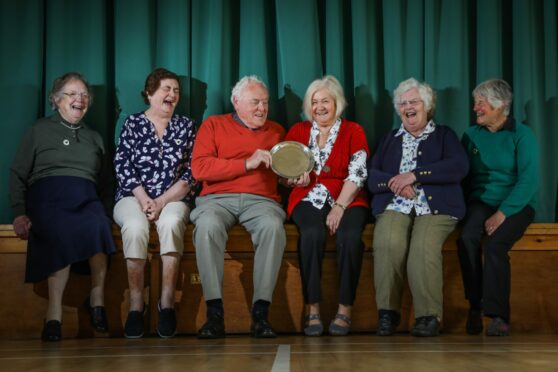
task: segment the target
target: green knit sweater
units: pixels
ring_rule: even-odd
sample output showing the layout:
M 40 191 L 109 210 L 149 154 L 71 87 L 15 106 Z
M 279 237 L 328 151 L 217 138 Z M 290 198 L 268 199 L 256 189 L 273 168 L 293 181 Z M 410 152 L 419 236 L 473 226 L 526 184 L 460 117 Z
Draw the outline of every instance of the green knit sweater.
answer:
M 470 200 L 479 200 L 491 206 L 496 207 L 505 215 L 509 216 L 519 212 L 523 208 L 528 205 L 535 207 L 539 181 L 538 172 L 539 165 L 538 156 L 538 146 L 532 130 L 524 124 L 516 123 L 513 118 L 509 118 L 499 131 L 493 133 L 478 124 L 468 128 L 463 135 L 463 144 L 468 154 L 470 162 L 470 169 L 468 190 Z
M 111 168 L 101 136 L 95 131 L 80 123 L 80 129 L 74 130 L 67 128 L 70 124 L 62 120 L 60 114 L 56 113 L 49 117 L 40 119 L 25 133 L 10 170 L 10 196 L 12 209 L 15 217 L 25 214 L 25 194 L 29 187 L 38 180 L 50 176 L 72 176 L 84 178 L 97 184 L 99 193 L 106 208 L 110 205 L 112 197 L 110 192 L 111 184 Z

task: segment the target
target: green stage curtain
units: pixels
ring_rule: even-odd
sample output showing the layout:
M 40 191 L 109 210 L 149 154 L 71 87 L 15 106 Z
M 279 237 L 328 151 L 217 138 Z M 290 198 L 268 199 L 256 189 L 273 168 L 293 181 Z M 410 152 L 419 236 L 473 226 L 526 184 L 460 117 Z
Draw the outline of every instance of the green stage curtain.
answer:
M 95 100 L 86 120 L 113 146 L 126 116 L 146 108 L 140 95 L 147 74 L 156 67 L 165 67 L 180 75 L 182 90 L 178 112 L 191 115 L 199 124 L 206 116 L 231 111 L 230 89 L 241 76 L 257 74 L 268 84 L 271 100 L 269 117 L 288 127 L 302 119 L 301 106 L 306 87 L 314 79 L 326 74 L 334 74 L 343 83 L 349 104 L 345 116 L 364 125 L 372 150 L 383 134 L 400 124 L 392 105 L 392 92 L 399 82 L 411 76 L 429 83 L 439 94 L 435 121 L 451 126 L 459 135 L 473 122 L 471 90 L 480 82 L 490 78 L 503 78 L 513 86 L 515 97 L 512 112 L 517 119 L 527 123 L 534 131 L 541 147 L 540 189 L 536 221 L 553 223 L 556 219 L 558 184 L 558 122 L 558 0 L 193 0 L 0 0 L 0 107 L 4 116 L 1 136 L 0 223 L 12 223 L 8 194 L 9 167 L 23 133 L 37 118 L 52 113 L 47 97 L 53 79 L 65 72 L 73 70 L 83 72 L 93 86 Z

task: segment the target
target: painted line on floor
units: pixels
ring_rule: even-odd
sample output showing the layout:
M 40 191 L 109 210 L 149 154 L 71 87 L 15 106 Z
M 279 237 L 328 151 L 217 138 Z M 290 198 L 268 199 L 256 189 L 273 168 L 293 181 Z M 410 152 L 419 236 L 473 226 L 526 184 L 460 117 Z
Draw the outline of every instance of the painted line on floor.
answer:
M 291 349 L 290 345 L 278 345 L 277 352 L 272 368 L 272 372 L 290 372 L 290 359 Z

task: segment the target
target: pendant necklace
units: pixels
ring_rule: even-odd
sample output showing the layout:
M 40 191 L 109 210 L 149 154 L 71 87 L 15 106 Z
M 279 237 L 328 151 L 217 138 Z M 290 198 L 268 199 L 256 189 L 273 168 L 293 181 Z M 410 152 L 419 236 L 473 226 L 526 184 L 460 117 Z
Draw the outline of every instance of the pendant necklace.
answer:
M 72 131 L 72 139 L 76 141 L 78 144 L 80 141 L 78 135 L 78 131 L 81 127 L 81 125 L 73 126 L 67 124 L 62 121 L 60 121 L 60 124 L 69 129 Z M 68 138 L 64 138 L 62 142 L 64 144 L 62 145 L 68 146 L 70 145 L 70 141 Z

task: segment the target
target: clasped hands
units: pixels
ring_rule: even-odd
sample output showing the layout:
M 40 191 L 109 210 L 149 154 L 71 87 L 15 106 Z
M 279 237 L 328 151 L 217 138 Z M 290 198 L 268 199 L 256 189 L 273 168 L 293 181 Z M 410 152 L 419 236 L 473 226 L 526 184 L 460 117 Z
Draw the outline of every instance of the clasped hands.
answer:
M 408 199 L 412 199 L 416 197 L 416 193 L 412 185 L 416 182 L 416 177 L 413 172 L 406 172 L 397 175 L 391 178 L 388 182 L 388 186 L 395 195 L 403 197 Z
M 159 198 L 153 199 L 149 198 L 142 202 L 142 209 L 146 216 L 149 221 L 152 222 L 157 221 L 162 210 L 164 206 L 164 202 Z

